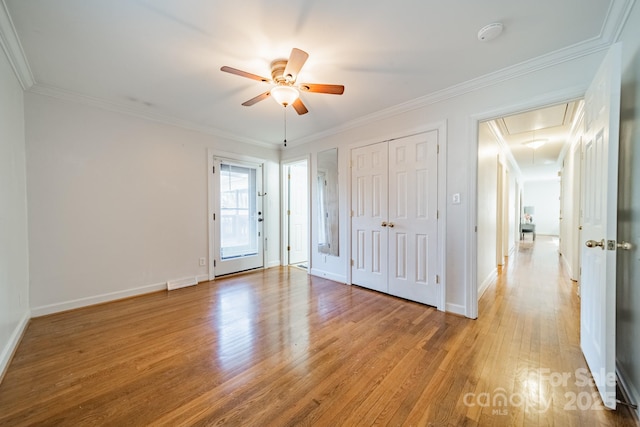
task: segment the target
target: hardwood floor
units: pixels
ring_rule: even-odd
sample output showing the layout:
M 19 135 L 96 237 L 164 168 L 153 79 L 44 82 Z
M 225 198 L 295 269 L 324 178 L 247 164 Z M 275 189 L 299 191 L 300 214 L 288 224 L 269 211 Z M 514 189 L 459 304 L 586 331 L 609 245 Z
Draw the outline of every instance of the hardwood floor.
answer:
M 169 292 L 162 292 L 31 320 L 0 389 L 0 425 L 221 425 L 256 426 L 483 425 L 633 426 L 634 422 L 626 407 L 613 412 L 602 409 L 591 385 L 583 383 L 586 366 L 579 347 L 579 303 L 574 284 L 566 278 L 553 240 L 539 236 L 535 243 L 523 242 L 481 300 L 478 321 L 439 312 L 432 308 L 366 290 L 310 276 L 298 268 L 276 268 Z

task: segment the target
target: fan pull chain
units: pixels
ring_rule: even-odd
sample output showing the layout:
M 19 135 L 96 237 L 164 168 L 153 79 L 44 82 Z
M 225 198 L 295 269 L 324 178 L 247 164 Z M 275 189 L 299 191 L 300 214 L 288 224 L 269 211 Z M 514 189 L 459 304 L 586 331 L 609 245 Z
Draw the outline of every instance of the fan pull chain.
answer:
M 286 132 L 287 129 L 286 124 L 286 105 L 284 108 L 284 147 L 287 147 L 287 143 Z

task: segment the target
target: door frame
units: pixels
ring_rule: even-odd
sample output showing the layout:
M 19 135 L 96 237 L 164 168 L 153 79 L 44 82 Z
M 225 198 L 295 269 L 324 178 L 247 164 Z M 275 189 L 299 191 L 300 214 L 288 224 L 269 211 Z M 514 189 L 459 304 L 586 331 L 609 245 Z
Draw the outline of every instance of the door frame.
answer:
M 289 258 L 289 252 L 287 249 L 287 244 L 289 237 L 289 215 L 283 214 L 287 212 L 289 195 L 289 182 L 287 178 L 287 173 L 286 169 L 289 165 L 299 163 L 305 161 L 307 166 L 307 198 L 306 202 L 307 206 L 307 269 L 308 273 L 311 268 L 311 224 L 310 220 L 311 216 L 311 187 L 310 183 L 311 177 L 311 157 L 309 153 L 308 155 L 282 160 L 280 165 L 281 173 L 281 193 L 283 197 L 281 199 L 281 212 L 283 212 L 281 223 L 282 231 L 281 260 L 281 265 L 285 266 L 290 265 Z
M 347 284 L 352 285 L 352 268 L 351 264 L 352 244 L 352 236 L 351 213 L 353 209 L 352 203 L 351 160 L 351 153 L 353 149 L 381 142 L 387 142 L 394 140 L 432 131 L 438 131 L 438 142 L 439 150 L 437 158 L 438 175 L 437 196 L 439 217 L 438 224 L 438 259 L 437 266 L 440 283 L 438 301 L 436 308 L 440 311 L 447 311 L 446 300 L 446 238 L 447 200 L 447 121 L 443 120 L 417 127 L 405 129 L 404 133 L 398 131 L 377 137 L 358 141 L 345 146 L 348 153 L 347 186 L 347 200 L 348 212 L 346 226 L 347 243 L 345 249 L 347 256 L 347 270 L 346 274 Z
M 505 237 L 505 228 L 504 224 L 505 218 L 505 197 L 504 190 L 505 172 L 507 169 L 500 159 L 500 156 L 497 156 L 497 165 L 496 204 L 496 265 L 500 267 L 504 265 L 506 256 L 504 247 Z
M 467 231 L 464 244 L 466 251 L 465 257 L 467 264 L 465 270 L 466 274 L 465 283 L 465 316 L 474 319 L 478 318 L 477 245 L 477 217 L 478 211 L 477 204 L 478 196 L 477 192 L 478 150 L 479 126 L 481 122 L 492 120 L 502 117 L 542 108 L 546 106 L 583 99 L 587 89 L 587 84 L 583 87 L 567 89 L 548 93 L 519 103 L 511 104 L 471 115 L 469 119 L 470 139 L 470 145 L 469 149 L 471 158 L 467 191 L 469 195 L 469 204 L 467 222 Z
M 211 281 L 215 279 L 215 269 L 214 265 L 215 251 L 215 225 L 213 221 L 213 215 L 215 211 L 215 201 L 213 196 L 213 192 L 215 187 L 213 170 L 214 164 L 214 158 L 223 158 L 232 161 L 247 162 L 262 165 L 262 184 L 263 192 L 267 186 L 265 170 L 266 160 L 250 156 L 208 148 L 207 151 L 207 190 L 208 212 L 207 220 L 208 242 L 208 280 Z M 266 228 L 263 224 L 263 231 L 261 236 L 263 247 L 263 269 L 265 265 L 266 247 L 265 242 Z M 266 207 L 267 203 L 263 200 L 262 213 L 266 225 L 267 217 Z

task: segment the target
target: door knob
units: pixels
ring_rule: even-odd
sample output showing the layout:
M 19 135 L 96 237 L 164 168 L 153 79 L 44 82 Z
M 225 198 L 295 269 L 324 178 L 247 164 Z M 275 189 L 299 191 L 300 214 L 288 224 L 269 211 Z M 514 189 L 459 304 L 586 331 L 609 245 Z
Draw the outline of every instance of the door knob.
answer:
M 633 246 L 632 244 L 628 242 L 623 241 L 616 244 L 617 248 L 624 250 L 630 250 L 634 247 Z
M 391 222 L 387 225 L 391 228 L 395 227 L 393 226 L 395 225 Z
M 257 220 L 258 222 L 262 222 L 263 220 L 263 218 L 258 218 Z
M 388 223 L 387 225 L 387 222 L 383 221 L 381 224 L 382 227 L 387 227 Z
M 601 247 L 602 250 L 604 250 L 604 239 L 600 240 L 602 241 L 588 240 L 584 243 L 587 247 L 592 248 L 597 247 Z

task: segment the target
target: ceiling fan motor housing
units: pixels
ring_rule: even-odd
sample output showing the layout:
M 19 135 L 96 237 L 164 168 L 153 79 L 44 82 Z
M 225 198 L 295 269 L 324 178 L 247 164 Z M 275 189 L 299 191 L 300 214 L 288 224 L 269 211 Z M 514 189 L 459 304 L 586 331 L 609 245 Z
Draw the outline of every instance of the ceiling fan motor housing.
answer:
M 289 81 L 284 75 L 284 71 L 286 67 L 288 61 L 284 59 L 274 60 L 271 64 L 271 72 L 272 80 L 279 84 L 284 84 L 288 83 L 293 80 L 293 76 L 290 76 Z

